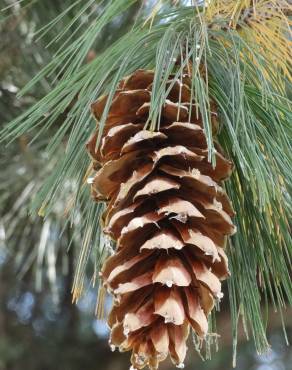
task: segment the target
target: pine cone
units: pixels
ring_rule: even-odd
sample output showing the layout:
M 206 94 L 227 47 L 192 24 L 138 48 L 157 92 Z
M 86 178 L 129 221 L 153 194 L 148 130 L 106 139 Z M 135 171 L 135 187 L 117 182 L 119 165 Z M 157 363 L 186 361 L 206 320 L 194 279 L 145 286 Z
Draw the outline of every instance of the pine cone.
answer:
M 92 193 L 95 200 L 103 199 L 109 201 L 104 216 L 104 231 L 117 242 L 115 253 L 106 260 L 101 272 L 104 284 L 114 297 L 114 304 L 107 321 L 111 329 L 110 345 L 124 351 L 132 351 L 132 367 L 139 370 L 148 365 L 150 369 L 157 369 L 159 362 L 165 360 L 169 353 L 173 363 L 182 368 L 187 349 L 186 344 L 190 327 L 202 338 L 206 335 L 208 328 L 207 318 L 214 305 L 214 301 L 221 298 L 221 281 L 229 275 L 227 258 L 223 249 L 226 237 L 236 231 L 231 219 L 234 213 L 228 197 L 219 183 L 230 175 L 233 164 L 225 158 L 220 147 L 216 144 L 216 167 L 212 167 L 207 158 L 207 144 L 201 118 L 197 117 L 195 108 L 190 112 L 191 89 L 189 76 L 183 76 L 183 84 L 173 78 L 167 86 L 172 86 L 161 112 L 160 131 L 152 132 L 143 128 L 148 117 L 154 71 L 139 70 L 121 82 L 110 107 L 106 121 L 100 146 L 96 149 L 98 128 L 86 146 L 93 160 L 93 166 L 97 171 L 92 184 Z M 92 111 L 96 119 L 100 119 L 107 101 L 107 95 L 92 104 Z M 212 112 L 214 128 L 217 122 L 216 112 Z

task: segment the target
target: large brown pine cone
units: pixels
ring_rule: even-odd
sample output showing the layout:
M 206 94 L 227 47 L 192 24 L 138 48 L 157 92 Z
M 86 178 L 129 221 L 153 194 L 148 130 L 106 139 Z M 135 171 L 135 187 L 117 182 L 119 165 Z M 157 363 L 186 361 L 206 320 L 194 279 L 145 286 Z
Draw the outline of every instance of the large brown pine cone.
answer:
M 221 298 L 221 281 L 229 275 L 227 258 L 223 250 L 226 236 L 234 233 L 235 229 L 230 217 L 234 214 L 229 199 L 219 183 L 230 175 L 233 164 L 225 158 L 220 147 L 216 144 L 216 165 L 214 169 L 207 159 L 207 145 L 201 119 L 194 108 L 189 112 L 191 98 L 190 79 L 184 75 L 183 82 L 170 80 L 169 85 L 174 84 L 162 109 L 159 133 L 143 129 L 148 117 L 154 71 L 139 70 L 120 83 L 109 110 L 100 146 L 96 148 L 98 128 L 87 145 L 97 171 L 92 184 L 92 194 L 96 201 L 103 199 L 108 201 L 104 219 L 104 231 L 116 241 L 116 252 L 106 260 L 101 272 L 104 284 L 114 297 L 114 304 L 108 320 L 111 331 L 110 343 L 112 347 L 117 346 L 122 351 L 132 350 L 131 361 L 134 369 L 140 369 L 147 365 L 153 370 L 170 354 L 172 361 L 179 367 L 183 367 L 187 347 L 186 342 L 190 327 L 202 338 L 206 335 L 208 328 L 207 318 L 214 305 L 214 301 Z M 104 95 L 92 105 L 92 111 L 97 121 L 101 118 L 107 99 Z M 212 112 L 214 127 L 216 124 L 216 112 Z

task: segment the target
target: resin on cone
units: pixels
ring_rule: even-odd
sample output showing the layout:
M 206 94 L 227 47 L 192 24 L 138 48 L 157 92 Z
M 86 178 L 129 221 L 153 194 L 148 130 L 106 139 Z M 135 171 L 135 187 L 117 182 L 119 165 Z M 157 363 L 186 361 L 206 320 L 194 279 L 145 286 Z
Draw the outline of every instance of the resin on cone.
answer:
M 190 330 L 194 330 L 199 337 L 204 338 L 208 330 L 208 316 L 216 301 L 222 297 L 221 281 L 229 275 L 228 262 L 224 249 L 226 237 L 234 233 L 235 229 L 231 219 L 234 213 L 228 197 L 220 185 L 232 172 L 232 163 L 224 157 L 219 145 L 215 143 L 216 167 L 212 166 L 208 159 L 207 143 L 201 119 L 194 108 L 190 111 L 191 92 L 189 76 L 183 76 L 183 82 L 169 79 L 170 92 L 162 108 L 159 131 L 144 130 L 148 118 L 154 72 L 147 70 L 138 70 L 121 82 L 109 109 L 102 135 L 101 143 L 97 148 L 98 126 L 87 145 L 96 173 L 91 186 L 93 198 L 97 201 L 104 200 L 108 203 L 104 216 L 104 230 L 116 243 L 115 253 L 106 260 L 101 272 L 104 285 L 114 297 L 114 303 L 107 321 L 111 329 L 110 344 L 112 348 L 118 347 L 120 351 L 132 351 L 131 361 L 133 369 L 141 369 L 146 366 L 156 370 L 160 362 L 170 356 L 176 367 L 183 367 L 187 349 L 186 343 Z M 98 123 L 106 105 L 107 95 L 92 103 L 92 111 Z M 217 126 L 216 111 L 212 112 L 213 132 Z

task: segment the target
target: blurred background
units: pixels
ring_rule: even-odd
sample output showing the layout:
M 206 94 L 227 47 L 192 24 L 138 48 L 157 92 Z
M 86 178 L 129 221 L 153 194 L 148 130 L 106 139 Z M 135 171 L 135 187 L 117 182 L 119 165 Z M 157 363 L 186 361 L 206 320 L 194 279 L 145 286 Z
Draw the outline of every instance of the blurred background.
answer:
M 87 290 L 77 304 L 72 304 L 71 290 L 74 277 L 74 270 L 82 236 L 77 234 L 80 215 L 77 214 L 74 236 L 64 214 L 73 186 L 70 182 L 64 192 L 64 196 L 45 219 L 29 212 L 33 195 L 40 187 L 44 178 L 49 175 L 54 159 L 49 164 L 45 148 L 48 136 L 54 134 L 54 127 L 49 133 L 41 134 L 37 141 L 31 142 L 31 136 L 22 136 L 8 146 L 1 145 L 0 202 L 1 217 L 0 226 L 0 370 L 108 370 L 123 370 L 129 368 L 128 354 L 111 353 L 107 343 L 108 331 L 105 321 L 96 319 L 95 310 L 97 295 L 97 287 L 92 286 L 91 278 L 87 279 Z M 27 84 L 54 55 L 54 48 L 47 48 L 48 43 L 59 31 L 60 23 L 39 39 L 33 37 L 36 31 L 45 23 L 55 18 L 61 11 L 70 6 L 70 1 L 39 1 L 32 7 L 20 7 L 13 2 L 1 0 L 1 7 L 13 5 L 8 12 L 1 12 L 0 40 L 0 127 L 20 114 L 48 91 L 53 80 L 44 80 L 23 96 L 16 96 L 21 88 Z M 278 313 L 270 314 L 269 327 L 269 341 L 272 348 L 268 354 L 256 355 L 252 342 L 247 341 L 243 329 L 239 324 L 236 370 L 292 370 L 292 348 L 286 345 L 287 340 L 292 339 L 292 311 L 285 312 L 286 334 L 282 327 L 283 318 Z M 212 360 L 203 360 L 195 350 L 196 343 L 189 343 L 189 354 L 185 369 L 218 370 L 232 370 L 232 332 L 226 292 L 226 299 L 218 315 L 217 330 L 219 336 L 214 338 L 214 345 L 212 349 Z M 135 5 L 126 12 L 124 17 L 107 27 L 97 41 L 96 49 L 88 57 L 92 59 L 97 51 L 126 29 L 139 11 L 139 6 Z M 164 369 L 173 368 L 169 362 L 160 367 Z M 111 303 L 109 297 L 106 301 L 106 311 L 110 308 Z M 56 126 L 61 124 L 63 117 L 57 117 Z M 75 13 L 67 12 L 66 16 L 73 18 Z M 89 264 L 88 277 L 93 275 Z M 210 356 L 208 347 L 205 358 Z

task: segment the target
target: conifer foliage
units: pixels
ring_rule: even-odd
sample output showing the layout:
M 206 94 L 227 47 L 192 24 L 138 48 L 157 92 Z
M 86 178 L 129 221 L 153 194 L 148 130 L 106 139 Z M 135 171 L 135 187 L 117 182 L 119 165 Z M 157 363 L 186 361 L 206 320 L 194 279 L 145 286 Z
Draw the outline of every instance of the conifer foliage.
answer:
M 68 194 L 68 183 L 72 192 L 65 208 L 66 225 L 76 225 L 74 235 L 82 238 L 73 288 L 74 301 L 82 295 L 86 281 L 96 281 L 101 270 L 101 284 L 114 296 L 113 307 L 108 319 L 111 330 L 110 345 L 132 351 L 133 368 L 156 367 L 168 354 L 176 365 L 182 366 L 186 350 L 186 338 L 191 327 L 197 337 L 212 336 L 215 325 L 213 305 L 221 298 L 221 280 L 227 278 L 229 300 L 235 353 L 238 321 L 241 317 L 247 337 L 253 338 L 257 351 L 262 352 L 270 347 L 266 335 L 266 320 L 270 309 L 276 309 L 281 316 L 287 304 L 292 304 L 291 266 L 292 246 L 289 218 L 292 209 L 290 191 L 292 182 L 291 167 L 291 49 L 291 1 L 279 0 L 142 1 L 138 0 L 76 0 L 62 5 L 59 15 L 40 29 L 38 35 L 48 42 L 55 55 L 50 61 L 18 95 L 46 85 L 45 95 L 1 131 L 0 140 L 10 142 L 28 133 L 34 141 L 46 135 L 46 175 L 42 185 L 35 193 L 31 211 L 48 219 L 58 201 Z M 39 7 L 41 2 L 20 2 L 20 9 Z M 92 183 L 91 192 L 95 202 L 90 199 L 88 182 Z M 97 123 L 95 129 L 90 107 Z M 105 295 L 101 292 L 99 309 Z M 94 273 L 87 279 L 89 270 Z

